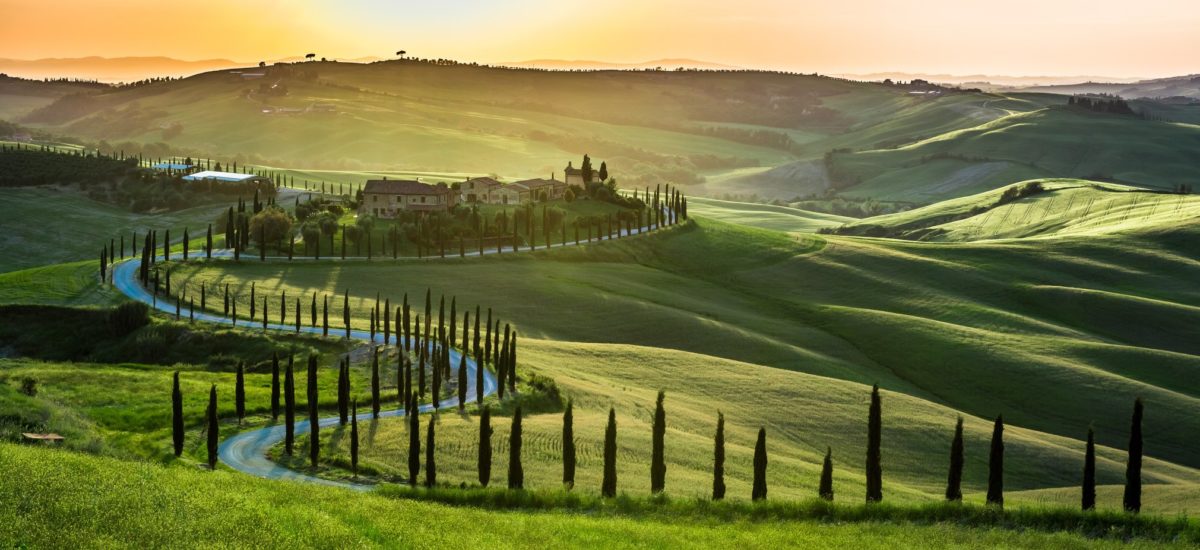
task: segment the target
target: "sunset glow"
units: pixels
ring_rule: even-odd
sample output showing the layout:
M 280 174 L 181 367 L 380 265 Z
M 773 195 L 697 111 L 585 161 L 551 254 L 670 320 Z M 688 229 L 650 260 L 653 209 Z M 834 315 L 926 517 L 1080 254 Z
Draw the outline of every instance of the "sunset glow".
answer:
M 865 0 L 802 2 L 775 0 L 700 3 L 682 0 L 585 2 L 577 0 L 448 0 L 437 2 L 235 0 L 179 1 L 124 0 L 115 2 L 4 0 L 0 2 L 0 57 L 22 59 L 57 57 L 160 55 L 186 59 L 226 58 L 242 62 L 292 57 L 314 52 L 331 58 L 388 57 L 401 48 L 421 57 L 443 57 L 492 63 L 547 58 L 634 62 L 663 58 L 687 58 L 739 66 L 826 72 L 912 71 L 958 73 L 1138 76 L 1147 77 L 1198 72 L 1193 52 L 1200 51 L 1200 4 L 1181 0 L 1149 0 L 1135 4 L 1070 0 L 989 2 L 934 0 L 917 3 Z

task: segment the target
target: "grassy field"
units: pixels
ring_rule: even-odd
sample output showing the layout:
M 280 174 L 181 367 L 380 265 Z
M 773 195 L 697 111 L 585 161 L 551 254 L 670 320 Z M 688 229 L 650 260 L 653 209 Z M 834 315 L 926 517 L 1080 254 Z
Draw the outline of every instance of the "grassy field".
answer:
M 786 232 L 797 232 L 812 233 L 822 228 L 836 227 L 842 224 L 853 222 L 852 218 L 780 206 L 690 197 L 688 201 L 688 215 L 695 215 L 741 225 Z
M 1171 232 L 1131 232 L 1116 240 L 1079 238 L 951 245 L 869 239 L 799 237 L 699 220 L 658 236 L 529 256 L 397 264 L 357 262 L 325 266 L 215 262 L 178 267 L 176 282 L 230 284 L 244 295 L 251 280 L 265 293 L 350 292 L 352 306 L 363 313 L 378 293 L 397 299 L 403 291 L 419 296 L 427 286 L 467 303 L 494 307 L 527 338 L 567 342 L 627 344 L 685 351 L 862 384 L 879 382 L 883 388 L 986 419 L 1002 412 L 1012 425 L 1073 440 L 1073 450 L 1089 424 L 1095 424 L 1100 443 L 1123 448 L 1132 399 L 1140 395 L 1152 405 L 1146 423 L 1156 440 L 1148 449 L 1149 455 L 1190 469 L 1200 466 L 1200 458 L 1186 433 L 1199 390 L 1188 374 L 1197 367 L 1194 319 L 1200 299 L 1189 282 L 1198 275 L 1192 262 L 1194 223 L 1177 224 Z M 794 398 L 807 395 L 802 389 L 779 389 Z M 674 382 L 664 389 L 681 391 Z
M 1025 182 L 900 213 L 857 220 L 838 229 L 841 234 L 886 235 L 908 239 L 951 242 L 1038 237 L 1093 237 L 1130 232 L 1163 231 L 1187 222 L 1200 214 L 1200 201 L 1196 196 L 1146 191 L 1140 188 L 1075 179 L 1056 179 Z M 1003 204 L 997 202 L 1005 189 L 1022 187 L 1031 183 L 1039 183 L 1046 191 Z
M 662 547 L 795 546 L 833 548 L 851 545 L 861 548 L 1003 546 L 1028 548 L 1135 547 L 1154 544 L 1153 540 L 1097 540 L 1088 536 L 1084 521 L 1076 531 L 1051 533 L 1013 528 L 967 527 L 953 520 L 869 521 L 850 523 L 815 521 L 755 521 L 753 510 L 732 514 L 733 522 L 682 507 L 680 512 L 641 517 L 617 513 L 600 515 L 563 512 L 494 511 L 391 498 L 305 484 L 280 483 L 228 473 L 130 463 L 54 450 L 5 445 L 0 446 L 0 465 L 6 471 L 23 473 L 0 480 L 0 537 L 21 546 L 169 546 L 202 547 L 215 545 L 345 547 L 432 547 L 485 545 L 504 547 Z
M 79 192 L 46 187 L 0 189 L 0 200 L 8 210 L 8 216 L 0 233 L 0 249 L 7 251 L 0 260 L 0 272 L 13 271 L 32 267 L 86 259 L 98 258 L 100 247 L 107 244 L 107 238 L 126 237 L 126 248 L 134 230 L 143 235 L 147 228 L 177 230 L 181 236 L 183 227 L 189 226 L 203 237 L 203 229 L 230 205 L 225 203 L 199 206 L 179 211 L 155 214 L 134 214 L 125 209 L 91 200 Z

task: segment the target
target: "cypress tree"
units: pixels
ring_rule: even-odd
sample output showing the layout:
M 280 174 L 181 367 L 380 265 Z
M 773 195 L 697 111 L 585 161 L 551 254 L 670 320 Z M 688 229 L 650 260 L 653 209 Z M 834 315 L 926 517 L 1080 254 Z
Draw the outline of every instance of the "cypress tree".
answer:
M 482 355 L 479 349 L 477 347 L 475 356 L 476 370 L 476 375 L 475 379 L 476 383 L 476 402 L 482 402 L 484 397 L 484 375 L 485 363 Z
M 478 356 L 480 349 L 480 306 L 477 305 L 475 309 L 474 316 L 473 343 L 473 347 L 474 355 Z
M 456 306 L 456 297 L 452 297 L 452 300 L 450 312 L 449 339 L 449 343 L 452 345 L 456 340 L 457 315 Z
M 219 428 L 217 406 L 217 394 L 216 385 L 212 384 L 210 391 L 209 402 L 207 410 L 207 459 L 210 469 L 215 469 L 218 456 L 218 448 Z
M 315 291 L 312 296 L 310 307 L 310 322 L 311 326 L 316 326 L 318 321 L 317 316 L 318 312 L 317 305 L 317 299 Z
M 349 382 L 347 365 L 345 359 L 340 359 L 338 363 L 337 399 L 339 415 L 339 424 L 344 425 L 349 421 L 349 413 L 348 402 L 349 392 L 347 387 Z
M 348 289 L 346 289 L 344 295 L 343 314 L 343 318 L 345 329 L 345 338 L 349 339 L 351 334 L 350 323 L 350 308 L 348 300 Z
M 1143 412 L 1143 403 L 1140 397 L 1135 399 L 1128 449 L 1128 457 L 1126 473 L 1126 481 L 1123 499 L 1124 510 L 1131 513 L 1139 513 L 1141 505 L 1141 471 L 1143 456 L 1142 424 Z
M 824 500 L 832 502 L 834 500 L 833 481 L 833 473 L 832 452 L 831 447 L 827 447 L 827 452 L 824 459 L 822 469 L 819 485 L 819 497 Z
M 724 478 L 725 472 L 725 452 L 724 429 L 725 422 L 723 414 L 719 410 L 716 431 L 714 438 L 714 462 L 713 477 L 712 500 L 721 500 L 725 497 L 726 487 Z
M 882 501 L 881 435 L 881 400 L 877 383 L 872 390 L 869 412 L 868 433 L 868 445 L 866 459 L 866 499 L 868 503 Z
M 274 352 L 272 360 L 271 396 L 271 410 L 272 420 L 275 421 L 278 419 L 280 406 L 280 389 L 278 352 Z
M 615 409 L 610 406 L 610 412 L 608 418 L 608 422 L 605 433 L 603 456 L 604 460 L 602 486 L 601 491 L 604 498 L 612 498 L 616 496 L 617 480 L 616 462 L 617 454 L 617 445 L 616 441 L 617 433 L 617 426 L 615 416 Z
M 426 456 L 425 465 L 426 473 L 425 486 L 431 488 L 436 486 L 436 473 L 435 450 L 436 446 L 435 439 L 435 430 L 437 415 L 436 410 L 431 416 L 428 422 L 425 450 Z
M 293 356 L 289 356 L 287 367 L 285 373 L 284 392 L 285 406 L 285 452 L 288 456 L 292 456 L 294 447 L 295 411 L 295 387 L 293 369 Z
M 666 468 L 664 454 L 665 420 L 664 402 L 665 394 L 661 389 L 657 396 L 656 407 L 653 419 L 652 434 L 651 493 L 662 493 L 665 486 L 665 476 Z
M 576 460 L 576 449 L 573 431 L 573 401 L 569 399 L 565 410 L 563 416 L 562 445 L 563 443 L 563 483 L 569 490 L 573 488 L 575 482 Z
M 411 399 L 408 408 L 411 412 L 409 415 L 409 445 L 408 454 L 409 482 L 409 486 L 416 486 L 418 476 L 420 469 L 420 455 L 421 449 L 420 436 L 419 413 L 420 413 L 416 399 Z
M 487 317 L 486 335 L 484 343 L 484 357 L 485 361 L 491 358 L 492 352 L 491 353 L 492 343 L 492 310 L 489 306 Z
M 239 361 L 236 374 L 235 383 L 235 403 L 236 413 L 238 418 L 239 426 L 241 425 L 245 415 L 245 398 L 244 375 L 244 361 Z
M 963 473 L 964 463 L 963 418 L 959 416 L 956 424 L 955 431 L 951 446 L 950 466 L 945 497 L 947 501 L 958 502 L 962 500 L 961 482 Z
M 310 462 L 313 469 L 318 466 L 320 451 L 317 376 L 317 357 L 310 355 L 308 361 L 307 393 L 308 399 L 309 425 L 309 440 Z
M 457 370 L 457 379 L 458 407 L 460 411 L 464 409 L 467 396 L 467 382 L 468 384 L 467 374 L 466 351 L 460 352 L 460 364 Z
M 372 405 L 372 414 L 374 418 L 378 418 L 381 405 L 379 367 L 378 361 L 379 355 L 377 347 L 372 347 L 372 372 L 371 383 Z
M 353 400 L 351 407 L 351 425 L 350 448 L 352 472 L 354 478 L 357 478 L 357 469 L 359 454 L 359 439 L 357 425 L 357 401 Z
M 173 450 L 176 457 L 181 456 L 184 444 L 184 426 L 182 396 L 179 378 L 179 372 L 175 371 L 173 378 L 172 403 L 172 424 Z
M 1095 509 L 1096 501 L 1096 479 L 1094 430 L 1089 426 L 1087 439 L 1083 474 L 1082 495 L 1082 509 L 1085 511 L 1090 511 Z
M 298 297 L 295 300 L 295 330 L 298 335 L 301 331 L 301 303 Z
M 524 473 L 521 458 L 522 434 L 522 409 L 518 403 L 514 411 L 510 433 L 509 448 L 508 483 L 509 489 L 523 489 Z
M 753 473 L 752 500 L 757 501 L 766 499 L 767 495 L 767 484 L 766 479 L 767 461 L 766 438 L 765 428 L 760 428 L 754 454 L 753 463 Z
M 480 416 L 479 441 L 478 462 L 478 479 L 482 487 L 487 487 L 490 481 L 492 456 L 491 438 L 493 431 L 491 427 L 490 414 L 490 408 L 485 404 L 482 408 Z
M 516 377 L 517 334 L 517 333 L 514 329 L 512 336 L 507 357 L 507 368 L 508 372 L 507 379 L 509 391 L 515 393 Z
M 991 443 L 991 448 L 989 458 L 989 474 L 986 500 L 988 504 L 1002 507 L 1004 502 L 1003 491 L 1003 471 L 1004 453 L 1003 432 L 1004 428 L 1002 414 L 996 418 Z
M 329 333 L 328 304 L 328 296 L 323 294 L 322 315 L 322 335 L 327 337 Z

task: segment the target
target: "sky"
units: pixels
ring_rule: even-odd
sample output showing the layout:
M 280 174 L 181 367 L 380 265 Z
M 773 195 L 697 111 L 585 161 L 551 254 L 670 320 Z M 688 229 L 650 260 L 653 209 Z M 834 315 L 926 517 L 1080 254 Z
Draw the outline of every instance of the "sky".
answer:
M 948 74 L 1158 76 L 1200 73 L 1200 3 L 1193 0 L 1141 0 L 1135 3 L 1106 0 L 746 0 L 713 2 L 701 0 L 402 0 L 380 1 L 358 0 L 0 0 L 0 58 L 164 56 L 190 60 L 221 58 L 250 62 L 313 54 L 329 58 L 389 57 L 402 48 L 412 56 L 492 63 L 533 59 L 580 59 L 619 62 L 637 62 L 663 58 L 686 58 L 745 67 L 843 74 L 898 71 Z

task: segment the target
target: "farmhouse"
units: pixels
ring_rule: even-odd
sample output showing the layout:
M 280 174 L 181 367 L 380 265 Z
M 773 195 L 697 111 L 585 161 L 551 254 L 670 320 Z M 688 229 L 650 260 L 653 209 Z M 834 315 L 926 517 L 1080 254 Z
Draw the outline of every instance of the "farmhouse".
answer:
M 548 200 L 554 200 L 562 198 L 569 184 L 553 179 L 548 179 L 536 178 L 511 183 L 508 187 L 513 188 L 518 194 L 518 202 L 522 203 L 541 200 L 543 197 Z
M 489 204 L 518 204 L 539 200 L 544 193 L 548 201 L 562 198 L 567 189 L 567 183 L 554 179 L 553 174 L 550 179 L 537 178 L 519 181 L 507 184 L 503 184 L 493 178 L 485 177 L 468 179 L 462 183 L 460 188 L 462 199 L 468 202 L 475 202 Z
M 231 172 L 225 172 L 206 170 L 184 176 L 183 179 L 187 181 L 206 181 L 204 180 L 223 182 L 244 182 L 257 181 L 265 183 L 271 183 L 267 178 L 254 174 L 247 174 Z
M 478 202 L 487 203 L 491 203 L 491 193 L 503 185 L 498 181 L 489 177 L 479 177 L 465 180 L 460 186 L 461 195 L 463 200 L 470 203 Z
M 582 169 L 576 168 L 573 167 L 570 161 L 564 171 L 564 177 L 566 185 L 576 185 L 582 187 L 586 187 L 586 182 L 585 182 Z
M 363 198 L 358 210 L 359 214 L 370 214 L 380 218 L 395 218 L 401 210 L 416 211 L 446 211 L 457 203 L 456 193 L 445 183 L 431 185 L 412 180 L 385 180 L 368 180 L 363 189 Z

